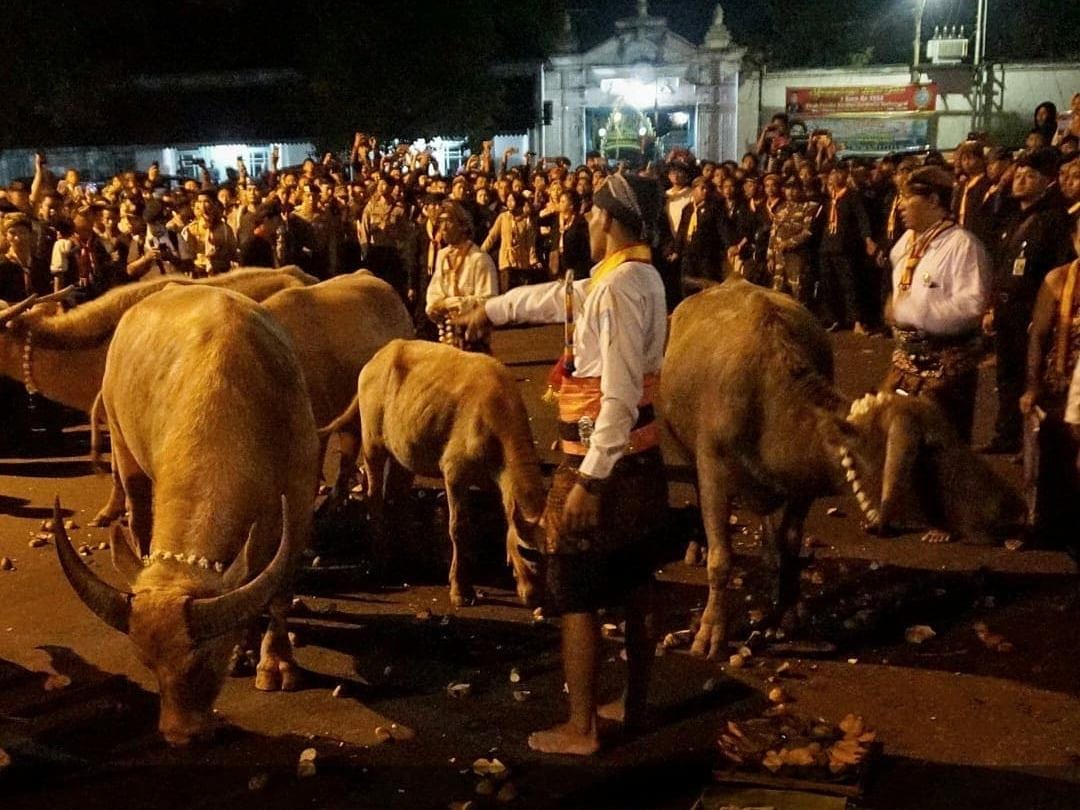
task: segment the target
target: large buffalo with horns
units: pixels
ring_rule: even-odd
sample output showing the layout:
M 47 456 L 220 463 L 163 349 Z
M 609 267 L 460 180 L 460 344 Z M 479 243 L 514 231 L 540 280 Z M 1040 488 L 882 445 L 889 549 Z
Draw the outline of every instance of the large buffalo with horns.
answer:
M 100 580 L 70 547 L 57 515 L 58 555 L 76 594 L 106 623 L 131 636 L 139 657 L 157 676 L 161 698 L 160 730 L 169 743 L 182 744 L 209 729 L 212 707 L 223 681 L 231 652 L 249 625 L 270 604 L 271 621 L 262 645 L 255 686 L 265 690 L 295 687 L 296 669 L 285 627 L 285 584 L 310 533 L 319 441 L 302 371 L 287 335 L 262 307 L 231 291 L 195 285 L 167 288 L 131 307 L 119 322 L 109 348 L 101 394 L 112 437 L 114 477 L 125 493 L 131 518 L 129 530 L 113 526 L 112 561 L 130 585 L 121 591 Z
M 851 490 L 870 529 L 883 531 L 903 523 L 915 509 L 923 518 L 977 542 L 1009 529 L 1021 521 L 1024 506 L 1018 495 L 960 440 L 936 407 L 920 399 L 882 393 L 850 402 L 833 387 L 833 355 L 828 336 L 807 310 L 789 297 L 735 278 L 685 300 L 675 311 L 662 372 L 660 412 L 675 438 L 694 459 L 707 542 L 708 600 L 692 651 L 713 657 L 721 654 L 728 620 L 723 598 L 731 567 L 730 516 L 734 499 L 764 517 L 764 551 L 775 559 L 778 569 L 776 601 L 780 616 L 798 599 L 798 562 L 805 518 L 814 498 L 840 490 Z

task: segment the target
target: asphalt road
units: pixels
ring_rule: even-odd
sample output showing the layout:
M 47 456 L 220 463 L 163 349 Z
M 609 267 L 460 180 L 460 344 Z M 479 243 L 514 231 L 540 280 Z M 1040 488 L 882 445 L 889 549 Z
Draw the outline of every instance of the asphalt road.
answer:
M 76 524 L 83 527 L 105 500 L 109 479 L 92 471 L 85 454 L 62 459 L 0 459 L 0 555 L 14 560 L 14 571 L 0 571 L 0 744 L 13 762 L 0 770 L 0 808 L 247 807 L 440 808 L 472 798 L 479 807 L 503 805 L 474 793 L 479 779 L 467 771 L 475 758 L 496 756 L 511 769 L 515 807 L 688 808 L 711 780 L 718 735 L 726 720 L 760 716 L 775 666 L 789 660 L 795 676 L 784 681 L 798 716 L 836 721 L 853 711 L 878 731 L 884 752 L 873 767 L 864 805 L 882 808 L 1075 807 L 1080 788 L 1079 599 L 1072 565 L 1061 552 L 923 545 L 915 535 L 882 541 L 862 534 L 851 498 L 824 499 L 815 506 L 807 531 L 817 539 L 805 586 L 809 616 L 805 637 L 837 646 L 834 652 L 814 656 L 765 652 L 739 671 L 674 650 L 655 662 L 653 723 L 644 733 L 613 740 L 603 754 L 584 760 L 536 755 L 524 745 L 528 732 L 561 718 L 564 709 L 556 627 L 515 604 L 509 578 L 496 567 L 481 585 L 486 597 L 478 607 L 450 610 L 444 586 L 446 541 L 433 529 L 407 548 L 410 563 L 395 580 L 377 582 L 350 562 L 352 554 L 331 551 L 299 584 L 300 601 L 290 620 L 307 674 L 303 691 L 280 695 L 255 692 L 250 678 L 230 678 L 217 707 L 231 725 L 211 743 L 177 751 L 164 746 L 156 735 L 156 686 L 122 635 L 107 628 L 80 604 L 61 574 L 53 546 L 28 547 L 57 493 Z M 539 446 L 547 459 L 553 435 L 551 413 L 539 397 L 561 341 L 556 328 L 500 332 L 494 349 L 519 378 Z M 870 390 L 883 374 L 889 349 L 885 340 L 842 335 L 836 337 L 839 387 L 851 396 Z M 661 633 L 683 629 L 705 598 L 704 569 L 667 565 L 661 575 Z M 752 516 L 740 515 L 747 529 L 735 546 L 742 585 L 727 594 L 749 612 L 764 605 L 770 577 L 760 564 Z M 671 500 L 693 532 L 693 489 L 675 483 Z M 988 649 L 973 628 L 980 621 L 1014 645 L 1011 653 Z M 430 526 L 439 527 L 440 503 L 432 489 L 414 500 Z M 988 432 L 990 393 L 983 373 L 976 440 Z M 308 746 L 318 751 L 316 776 L 298 778 L 296 760 Z M 615 690 L 620 663 L 613 638 L 604 667 L 605 687 Z M 928 624 L 937 635 L 917 646 L 903 641 L 906 626 Z M 101 575 L 119 585 L 106 552 L 94 551 L 87 559 Z M 107 531 L 78 528 L 71 532 L 76 543 L 107 543 Z M 445 690 L 452 681 L 471 684 L 471 694 L 455 699 Z M 72 428 L 69 446 L 85 452 L 86 430 Z M 1000 469 L 1015 481 L 1019 468 L 998 460 Z M 388 729 L 393 740 L 380 740 L 377 727 Z

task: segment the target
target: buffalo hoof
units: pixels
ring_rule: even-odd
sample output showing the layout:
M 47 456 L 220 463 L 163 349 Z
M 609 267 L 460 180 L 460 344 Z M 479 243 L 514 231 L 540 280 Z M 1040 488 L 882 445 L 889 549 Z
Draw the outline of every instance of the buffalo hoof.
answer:
M 461 588 L 451 588 L 449 600 L 451 605 L 456 608 L 475 606 L 478 602 L 475 590 L 471 587 L 463 587 Z
M 684 558 L 684 564 L 694 566 L 702 564 L 704 561 L 701 544 L 696 541 L 690 541 L 687 546 Z
M 260 662 L 255 679 L 255 688 L 260 691 L 295 691 L 300 685 L 300 668 L 293 662 L 274 658 Z
M 703 619 L 694 639 L 690 652 L 693 655 L 710 659 L 718 659 L 725 651 L 725 634 L 723 625 L 719 623 L 715 624 L 707 622 Z
M 517 594 L 523 606 L 530 608 L 536 608 L 539 604 L 538 594 L 536 587 L 532 585 L 523 585 L 519 584 L 517 587 Z
M 87 525 L 90 527 L 108 527 L 117 519 L 123 516 L 122 510 L 120 513 L 105 510 L 101 510 Z

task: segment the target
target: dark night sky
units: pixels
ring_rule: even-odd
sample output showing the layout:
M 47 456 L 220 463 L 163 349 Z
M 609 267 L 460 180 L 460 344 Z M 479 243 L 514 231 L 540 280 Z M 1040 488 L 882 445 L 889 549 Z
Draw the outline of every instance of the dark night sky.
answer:
M 273 4 L 260 0 L 171 0 L 165 3 L 142 0 L 4 0 L 8 37 L 34 52 L 56 39 L 77 43 L 87 55 L 104 60 L 119 60 L 127 66 L 184 69 L 201 62 L 209 67 L 291 62 L 306 40 L 323 38 L 326 24 L 357 19 L 356 8 L 363 9 L 360 18 L 390 17 L 415 30 L 424 27 L 436 8 L 448 10 L 466 6 L 508 21 L 498 43 L 479 50 L 478 57 L 524 55 L 544 42 L 534 31 L 544 27 L 545 18 L 558 24 L 560 6 L 568 8 L 583 45 L 592 46 L 611 34 L 613 19 L 636 14 L 636 0 L 517 0 L 513 3 L 466 0 L 373 3 L 348 0 L 294 0 L 288 4 Z M 724 0 L 725 18 L 737 41 L 752 47 L 773 41 L 778 58 L 808 63 L 824 60 L 843 65 L 850 54 L 872 46 L 874 62 L 906 61 L 909 57 L 915 0 L 847 0 L 841 4 L 768 0 Z M 989 53 L 1006 56 L 1048 58 L 1080 53 L 1080 3 L 1075 0 L 1013 0 L 991 3 Z M 650 0 L 650 13 L 668 18 L 673 29 L 695 43 L 701 41 L 716 7 L 714 0 Z M 973 26 L 976 0 L 927 0 L 925 30 L 928 34 L 935 24 L 966 24 L 969 32 Z M 832 46 L 817 54 L 814 48 L 819 41 Z
M 589 48 L 612 34 L 614 19 L 636 14 L 636 0 L 467 0 L 372 2 L 365 0 L 294 0 L 284 5 L 258 0 L 3 0 L 7 70 L 0 84 L 6 102 L 0 106 L 0 146 L 57 141 L 112 142 L 116 139 L 170 139 L 212 131 L 265 131 L 266 120 L 284 137 L 294 132 L 317 132 L 336 139 L 361 120 L 381 134 L 519 128 L 533 117 L 530 88 L 492 77 L 484 66 L 543 56 L 561 28 L 563 9 L 569 10 L 582 47 Z M 900 63 L 910 61 L 914 0 L 846 0 L 841 4 L 784 0 L 725 0 L 726 22 L 736 41 L 774 67 L 845 65 L 855 63 Z M 991 3 L 989 59 L 1080 57 L 1080 0 L 1014 0 Z M 171 116 L 147 116 L 146 109 L 161 109 L 162 98 L 130 90 L 133 74 L 216 73 L 259 68 L 292 67 L 297 77 L 292 86 L 268 94 L 209 87 L 203 97 L 170 97 Z M 650 0 L 650 12 L 667 18 L 674 31 L 700 44 L 717 8 L 713 0 Z M 929 36 L 935 25 L 972 24 L 976 0 L 928 0 L 923 34 Z
M 775 40 L 775 61 L 786 58 L 794 64 L 812 64 L 826 59 L 830 64 L 846 64 L 849 55 L 873 47 L 872 62 L 909 62 L 913 35 L 915 0 L 846 0 L 842 3 L 798 2 L 791 0 L 724 0 L 725 21 L 737 42 L 751 47 Z M 988 53 L 990 58 L 1080 58 L 1080 2 L 1076 0 L 1015 0 L 990 3 Z M 584 45 L 596 44 L 611 34 L 611 19 L 636 14 L 636 0 L 566 0 Z M 667 18 L 672 29 L 696 44 L 702 40 L 717 5 L 713 0 L 649 0 L 650 13 Z M 974 31 L 976 0 L 927 0 L 924 17 L 924 39 L 932 33 L 934 25 L 964 25 L 968 36 Z M 836 45 L 822 49 L 818 60 L 812 46 L 818 40 Z

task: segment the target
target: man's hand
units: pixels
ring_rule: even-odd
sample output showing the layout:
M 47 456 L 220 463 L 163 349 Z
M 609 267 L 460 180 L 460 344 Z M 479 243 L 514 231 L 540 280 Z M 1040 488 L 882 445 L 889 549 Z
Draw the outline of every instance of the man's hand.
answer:
M 455 326 L 464 329 L 466 341 L 474 342 L 483 341 L 491 331 L 492 325 L 486 313 L 485 306 L 481 303 L 464 311 L 459 313 L 452 318 Z
M 595 528 L 599 524 L 600 510 L 600 496 L 589 494 L 581 484 L 575 484 L 567 497 L 562 516 L 561 530 L 569 534 L 580 534 Z
M 865 241 L 865 247 L 867 256 L 874 257 L 878 252 L 879 248 L 875 241 L 868 236 Z
M 1028 390 L 1020 397 L 1019 404 L 1019 409 L 1023 415 L 1028 416 L 1033 412 L 1037 399 L 1037 393 L 1032 390 Z
M 986 336 L 992 336 L 995 334 L 994 323 L 994 311 L 991 309 L 985 313 L 982 319 L 981 327 L 983 332 Z

